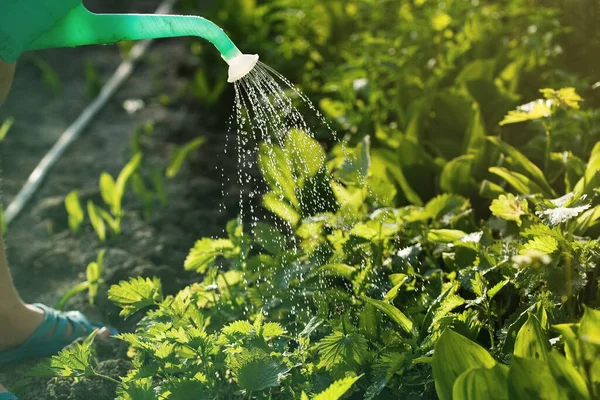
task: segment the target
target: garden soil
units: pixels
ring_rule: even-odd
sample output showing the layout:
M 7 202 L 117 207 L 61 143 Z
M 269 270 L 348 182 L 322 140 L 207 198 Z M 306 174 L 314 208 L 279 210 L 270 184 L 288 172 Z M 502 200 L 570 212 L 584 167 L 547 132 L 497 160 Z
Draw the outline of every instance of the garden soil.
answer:
M 222 151 L 228 140 L 230 148 L 235 139 L 227 137 L 225 123 L 212 113 L 202 110 L 202 103 L 185 94 L 186 76 L 191 70 L 186 39 L 156 41 L 133 75 L 59 161 L 27 207 L 9 228 L 7 239 L 8 256 L 15 283 L 25 301 L 55 305 L 66 290 L 85 280 L 85 268 L 105 247 L 104 276 L 106 282 L 94 307 L 89 304 L 84 294 L 76 296 L 68 303 L 67 308 L 80 310 L 92 319 L 113 324 L 121 331 L 132 330 L 139 317 L 122 322 L 117 308 L 106 300 L 106 287 L 133 276 L 162 278 L 164 292 L 171 294 L 198 278 L 197 274 L 183 271 L 184 260 L 197 238 L 222 235 L 226 222 L 237 214 L 240 189 L 236 184 L 236 163 Z M 86 63 L 94 64 L 100 81 L 105 82 L 121 60 L 118 48 L 97 46 L 74 49 L 52 50 L 25 55 L 19 63 L 13 89 L 7 104 L 0 109 L 0 121 L 13 116 L 15 123 L 1 147 L 3 205 L 10 203 L 40 160 L 90 101 L 90 80 L 86 75 Z M 135 130 L 149 122 L 154 122 L 153 132 L 143 135 L 144 163 L 165 167 L 174 148 L 199 136 L 206 136 L 207 142 L 189 157 L 178 176 L 167 181 L 168 205 L 156 205 L 150 218 L 142 218 L 141 203 L 130 194 L 124 200 L 125 215 L 121 235 L 102 244 L 87 221 L 77 235 L 69 230 L 63 198 L 72 190 L 78 190 L 84 207 L 89 198 L 102 205 L 98 184 L 102 172 L 116 176 L 131 157 L 131 139 Z M 20 394 L 22 400 L 62 399 L 114 399 L 115 384 L 100 379 L 62 380 L 39 378 L 24 380 L 26 372 L 41 360 L 32 360 L 0 369 L 0 382 Z M 125 374 L 130 366 L 126 356 L 126 346 L 116 342 L 97 344 L 98 372 L 115 377 Z M 132 1 L 126 2 L 101 0 L 91 3 L 91 10 L 106 12 L 154 12 L 159 0 Z M 130 115 L 123 106 L 126 100 L 143 100 L 145 107 Z M 170 97 L 171 102 L 160 101 L 161 94 Z M 43 73 L 44 68 L 50 68 L 53 73 Z

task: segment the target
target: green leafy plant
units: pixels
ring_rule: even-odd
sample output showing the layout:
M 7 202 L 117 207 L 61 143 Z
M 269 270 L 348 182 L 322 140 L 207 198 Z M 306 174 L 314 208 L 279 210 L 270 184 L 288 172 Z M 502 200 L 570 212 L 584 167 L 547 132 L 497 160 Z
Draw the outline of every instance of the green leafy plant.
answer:
M 103 265 L 105 250 L 101 250 L 98 255 L 96 261 L 89 263 L 86 269 L 86 281 L 78 284 L 66 292 L 57 304 L 57 309 L 62 310 L 64 309 L 67 302 L 76 295 L 87 290 L 88 292 L 88 300 L 91 305 L 93 305 L 98 294 L 98 287 L 105 282 L 102 278 L 104 266 Z

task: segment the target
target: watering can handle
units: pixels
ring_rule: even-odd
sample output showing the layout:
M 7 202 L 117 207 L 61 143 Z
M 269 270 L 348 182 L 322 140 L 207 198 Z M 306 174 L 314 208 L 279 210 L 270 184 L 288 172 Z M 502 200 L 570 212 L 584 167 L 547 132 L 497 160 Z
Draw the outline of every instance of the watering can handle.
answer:
M 81 4 L 73 9 L 65 18 L 60 21 L 49 31 L 27 45 L 26 50 L 36 50 L 52 48 L 69 47 L 97 44 L 112 44 L 121 41 L 138 40 L 190 36 L 202 37 L 211 42 L 221 53 L 225 60 L 230 60 L 242 54 L 220 27 L 205 18 L 194 16 L 127 14 L 96 14 L 89 11 Z

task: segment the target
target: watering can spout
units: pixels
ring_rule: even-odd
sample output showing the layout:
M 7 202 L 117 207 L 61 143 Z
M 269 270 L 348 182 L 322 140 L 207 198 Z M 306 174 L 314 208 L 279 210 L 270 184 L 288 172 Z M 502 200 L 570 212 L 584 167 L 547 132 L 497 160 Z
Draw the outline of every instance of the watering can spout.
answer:
M 207 19 L 195 16 L 123 14 L 95 14 L 86 9 L 80 0 L 37 0 L 45 7 L 45 13 L 35 12 L 35 21 L 29 21 L 28 32 L 19 32 L 18 25 L 4 32 L 0 24 L 0 38 L 12 36 L 5 49 L 0 44 L 0 57 L 10 62 L 15 61 L 22 51 L 101 44 L 111 44 L 123 41 L 192 36 L 202 37 L 212 43 L 219 51 L 224 59 L 230 66 L 229 82 L 234 82 L 249 73 L 258 61 L 258 56 L 243 55 L 221 28 Z M 36 23 L 38 27 L 36 32 L 30 28 L 32 23 Z M 18 15 L 20 10 L 8 10 Z M 10 16 L 0 16 L 0 22 Z M 56 4 L 61 4 L 60 10 L 54 8 Z M 25 1 L 14 4 L 28 3 Z

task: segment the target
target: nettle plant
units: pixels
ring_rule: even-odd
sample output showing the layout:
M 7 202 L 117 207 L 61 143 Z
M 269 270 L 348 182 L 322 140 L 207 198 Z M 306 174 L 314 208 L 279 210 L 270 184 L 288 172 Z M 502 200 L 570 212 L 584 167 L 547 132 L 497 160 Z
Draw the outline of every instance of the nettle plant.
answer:
M 135 331 L 118 336 L 129 344 L 134 367 L 127 376 L 118 378 L 120 399 L 191 398 L 310 398 L 331 399 L 346 396 L 371 399 L 438 397 L 442 399 L 527 398 L 550 392 L 549 398 L 599 398 L 598 342 L 598 312 L 591 308 L 600 305 L 597 264 L 600 259 L 600 244 L 589 236 L 597 229 L 600 210 L 595 190 L 600 169 L 600 145 L 593 146 L 589 162 L 560 170 L 565 185 L 558 185 L 520 151 L 498 137 L 481 137 L 482 143 L 496 151 L 484 180 L 441 172 L 437 179 L 444 185 L 480 188 L 473 198 L 446 192 L 420 204 L 397 206 L 405 199 L 399 182 L 406 178 L 380 150 L 371 150 L 368 136 L 355 146 L 337 146 L 328 156 L 317 142 L 301 130 L 293 130 L 281 145 L 262 144 L 257 162 L 270 190 L 263 196 L 263 205 L 282 220 L 276 224 L 256 223 L 245 229 L 239 219 L 228 223 L 226 238 L 198 240 L 185 262 L 185 269 L 198 271 L 203 279 L 172 296 L 163 296 L 159 279 L 135 278 L 111 287 L 108 297 L 122 308 L 122 317 L 144 313 Z M 51 376 L 95 376 L 92 347 L 84 355 L 70 356 L 74 350 L 65 350 L 36 372 Z M 508 116 L 518 120 L 553 118 L 555 123 L 570 117 L 566 92 L 544 92 L 559 99 L 542 114 L 534 114 L 526 107 Z M 477 218 L 472 202 L 486 202 L 487 218 Z

